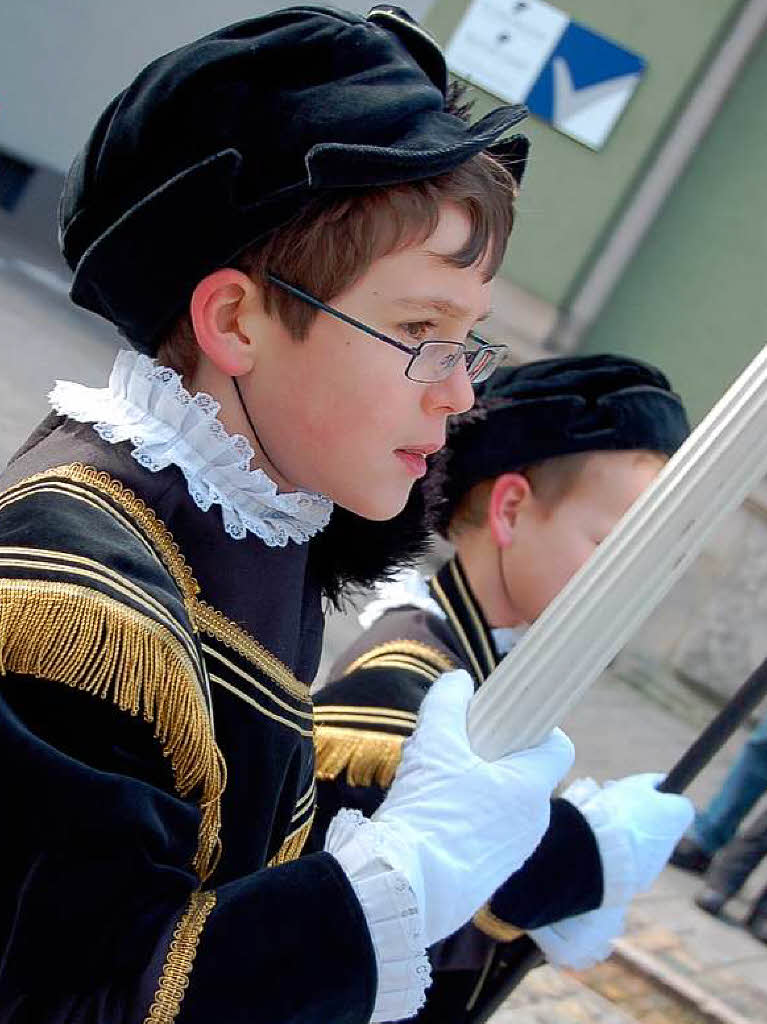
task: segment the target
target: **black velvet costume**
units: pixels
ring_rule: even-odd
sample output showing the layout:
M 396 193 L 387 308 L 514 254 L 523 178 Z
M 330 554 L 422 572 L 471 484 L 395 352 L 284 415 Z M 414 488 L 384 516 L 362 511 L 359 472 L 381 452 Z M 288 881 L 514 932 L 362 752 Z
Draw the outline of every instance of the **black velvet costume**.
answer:
M 459 667 L 467 670 L 479 686 L 500 660 L 490 631 L 458 560 L 454 557 L 428 583 L 430 595 L 444 611 L 446 618 L 410 605 L 388 610 L 371 626 L 331 669 L 329 683 L 315 697 L 316 738 L 318 758 L 318 811 L 309 846 L 319 846 L 325 828 L 340 807 L 358 807 L 369 816 L 381 803 L 399 762 L 403 739 L 413 732 L 419 707 L 429 687 L 441 673 Z M 470 1019 L 470 1010 L 488 984 L 495 985 L 507 969 L 506 960 L 521 932 L 599 907 L 603 893 L 601 860 L 594 834 L 580 812 L 565 799 L 552 800 L 550 825 L 538 849 L 477 914 L 473 923 L 430 950 L 434 979 L 424 1007 L 415 1019 L 421 1024 L 459 1024 Z
M 181 472 L 173 467 L 153 474 L 136 464 L 128 444 L 108 445 L 87 425 L 52 417 L 0 479 L 0 758 L 7 787 L 4 875 L 0 898 L 0 1020 L 38 1024 L 154 1024 L 176 1020 L 181 1024 L 329 1024 L 361 1024 L 370 1018 L 376 990 L 375 960 L 363 911 L 335 858 L 319 851 L 299 858 L 315 809 L 312 706 L 307 687 L 317 669 L 322 638 L 321 585 L 309 564 L 310 543 L 270 549 L 254 536 L 236 542 L 223 532 L 219 508 L 204 513 L 193 503 Z

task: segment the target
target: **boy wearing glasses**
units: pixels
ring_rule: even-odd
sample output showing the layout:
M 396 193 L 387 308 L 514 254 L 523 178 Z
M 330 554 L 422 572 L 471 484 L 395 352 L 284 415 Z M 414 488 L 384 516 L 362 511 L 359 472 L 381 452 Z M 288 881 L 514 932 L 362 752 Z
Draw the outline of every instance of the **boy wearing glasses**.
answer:
M 331 681 L 316 697 L 319 798 L 317 835 L 340 806 L 355 806 L 372 815 L 385 794 L 426 693 L 439 674 L 450 668 L 466 668 L 478 686 L 586 560 L 687 436 L 688 424 L 682 403 L 658 369 L 621 356 L 560 357 L 494 373 L 472 411 L 452 419 L 447 446 L 434 459 L 424 485 L 436 528 L 455 545 L 455 555 L 428 581 L 413 569 L 378 587 L 379 593 L 359 618 L 368 628 L 330 671 Z M 417 1019 L 424 1024 L 464 1024 L 480 1014 L 516 964 L 516 939 L 526 929 L 553 964 L 583 968 L 610 954 L 610 940 L 622 932 L 625 910 L 634 893 L 650 886 L 690 817 L 689 800 L 655 791 L 656 775 L 630 776 L 601 791 L 591 780 L 577 782 L 552 804 L 550 827 L 532 858 L 504 883 L 469 925 L 430 951 L 435 979 Z
M 509 134 L 523 111 L 504 106 L 472 126 L 452 111 L 443 56 L 429 36 L 398 8 L 379 7 L 367 19 L 326 9 L 292 8 L 226 28 L 154 61 L 107 107 L 69 173 L 60 207 L 60 235 L 76 303 L 112 321 L 134 348 L 120 353 L 105 389 L 59 383 L 51 394 L 54 412 L 19 451 L 0 481 L 0 759 L 6 780 L 6 864 L 0 894 L 0 1019 L 51 1023 L 148 1024 L 258 1021 L 349 1024 L 409 1017 L 420 1007 L 430 974 L 425 949 L 459 927 L 534 850 L 549 823 L 549 794 L 572 762 L 571 744 L 558 730 L 536 747 L 487 765 L 470 751 L 464 723 L 472 686 L 465 672 L 448 674 L 431 689 L 409 764 L 372 821 L 343 809 L 328 828 L 325 849 L 299 858 L 316 810 L 312 712 L 308 686 L 316 671 L 322 638 L 321 597 L 375 578 L 424 539 L 419 501 L 409 493 L 444 440 L 447 417 L 472 406 L 472 382 L 490 373 L 498 352 L 466 340 L 489 309 L 490 286 L 507 242 L 527 143 Z

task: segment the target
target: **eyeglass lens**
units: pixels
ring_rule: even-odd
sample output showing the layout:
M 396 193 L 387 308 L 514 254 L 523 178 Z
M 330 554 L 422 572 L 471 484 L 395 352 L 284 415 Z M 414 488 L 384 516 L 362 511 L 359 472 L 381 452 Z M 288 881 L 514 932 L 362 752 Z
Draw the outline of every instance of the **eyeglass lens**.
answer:
M 446 379 L 451 374 L 462 358 L 466 358 L 468 375 L 471 383 L 478 383 L 487 379 L 498 365 L 501 354 L 497 349 L 487 348 L 465 352 L 464 347 L 458 343 L 444 342 L 427 342 L 422 346 L 420 351 L 413 359 L 406 374 L 409 378 L 420 383 L 435 383 Z

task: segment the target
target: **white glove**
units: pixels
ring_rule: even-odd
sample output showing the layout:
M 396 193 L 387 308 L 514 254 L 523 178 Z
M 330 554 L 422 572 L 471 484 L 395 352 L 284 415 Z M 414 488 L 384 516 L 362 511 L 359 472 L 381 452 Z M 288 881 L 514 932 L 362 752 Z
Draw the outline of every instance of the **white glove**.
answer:
M 572 764 L 574 750 L 565 734 L 556 728 L 540 745 L 487 763 L 471 751 L 467 733 L 467 709 L 474 687 L 468 674 L 460 669 L 442 676 L 434 683 L 421 706 L 417 729 L 404 745 L 402 761 L 388 794 L 369 824 L 377 830 L 376 847 L 378 854 L 409 880 L 422 913 L 424 943 L 429 946 L 461 927 L 509 875 L 518 870 L 540 841 L 548 825 L 550 793 Z
M 656 788 L 665 776 L 660 773 L 645 773 L 606 783 L 601 790 L 593 780 L 578 780 L 562 795 L 577 806 L 595 833 L 603 866 L 604 894 L 602 906 L 613 906 L 630 901 L 636 894 L 649 889 L 667 862 L 675 845 L 693 820 L 694 808 L 690 800 L 680 795 L 661 793 Z
M 584 970 L 607 958 L 612 950 L 612 941 L 620 936 L 625 929 L 626 906 L 603 907 L 530 931 L 529 934 L 545 955 L 548 962 L 556 966 Z
M 603 904 L 597 909 L 530 931 L 530 935 L 553 965 L 584 970 L 610 955 L 612 941 L 623 934 L 628 903 L 636 894 L 649 888 L 665 865 L 676 843 L 689 826 L 694 814 L 693 805 L 686 797 L 658 792 L 656 786 L 664 778 L 664 774 L 649 773 L 626 777 L 616 782 L 608 782 L 602 790 L 593 779 L 577 780 L 562 794 L 581 811 L 594 832 L 602 862 L 604 885 Z

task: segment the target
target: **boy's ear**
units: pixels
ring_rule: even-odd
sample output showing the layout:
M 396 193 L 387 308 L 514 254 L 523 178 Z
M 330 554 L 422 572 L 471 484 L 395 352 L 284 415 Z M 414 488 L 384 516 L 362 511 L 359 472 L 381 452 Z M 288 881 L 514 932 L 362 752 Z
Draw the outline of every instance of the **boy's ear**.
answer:
M 531 493 L 530 485 L 527 479 L 520 473 L 506 473 L 496 478 L 491 492 L 488 513 L 488 521 L 493 538 L 498 546 L 502 548 L 507 547 L 512 543 L 516 530 L 520 509 Z
M 218 369 L 230 376 L 239 376 L 253 369 L 256 353 L 255 336 L 252 313 L 262 311 L 261 292 L 256 283 L 244 273 L 232 268 L 224 268 L 207 276 L 198 283 L 191 298 L 190 313 L 197 341 L 203 352 Z

